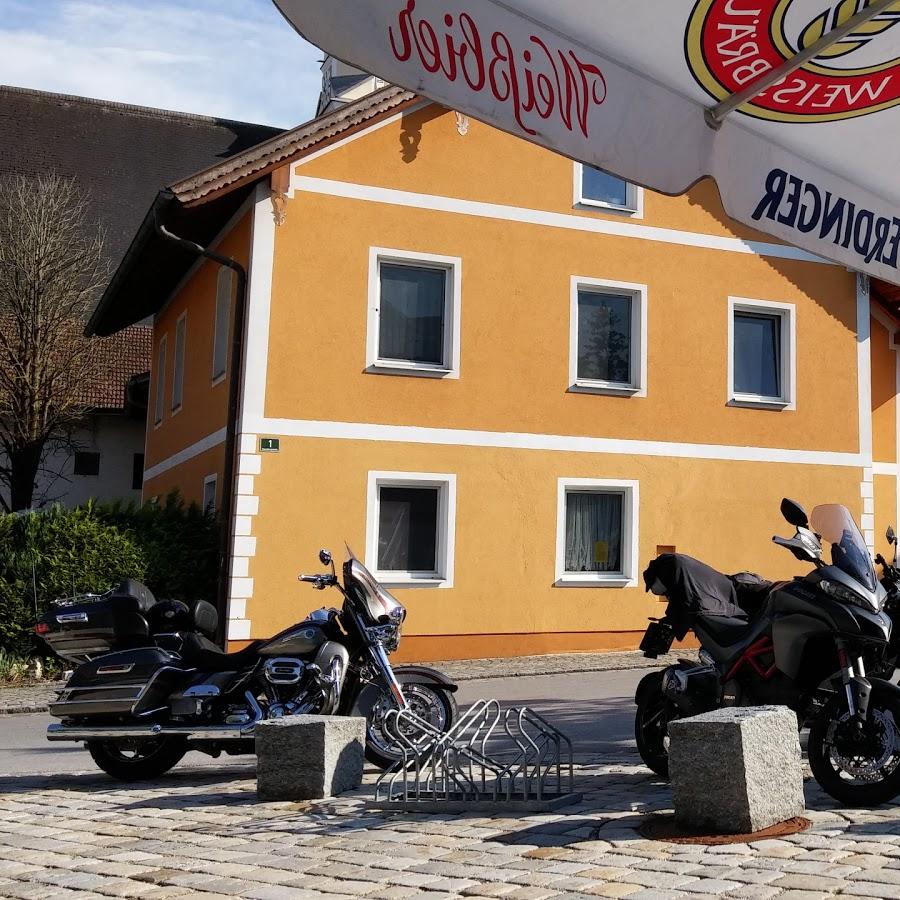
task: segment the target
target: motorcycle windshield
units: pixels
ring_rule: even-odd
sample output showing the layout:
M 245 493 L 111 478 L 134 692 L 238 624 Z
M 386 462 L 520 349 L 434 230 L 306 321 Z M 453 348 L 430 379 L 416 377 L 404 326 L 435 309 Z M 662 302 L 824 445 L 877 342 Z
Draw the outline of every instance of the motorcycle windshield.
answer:
M 367 612 L 372 621 L 377 622 L 385 615 L 398 624 L 402 624 L 406 614 L 405 607 L 377 581 L 375 577 L 347 545 L 349 572 L 350 576 L 359 584 L 365 597 Z
M 833 565 L 871 591 L 875 591 L 877 584 L 876 575 L 873 562 L 861 533 L 848 509 L 840 504 L 819 505 L 814 509 L 810 518 L 810 527 L 831 549 L 831 561 Z

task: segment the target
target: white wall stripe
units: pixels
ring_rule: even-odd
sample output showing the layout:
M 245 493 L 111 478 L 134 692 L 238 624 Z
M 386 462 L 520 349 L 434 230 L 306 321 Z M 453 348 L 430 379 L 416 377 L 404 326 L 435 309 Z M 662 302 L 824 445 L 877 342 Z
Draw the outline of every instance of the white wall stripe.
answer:
M 258 422 L 260 432 L 275 436 L 495 448 L 605 454 L 631 455 L 713 460 L 763 462 L 855 467 L 862 468 L 865 459 L 858 453 L 685 443 L 529 433 L 496 432 L 362 423 L 330 422 L 269 418 Z
M 557 228 L 653 241 L 684 246 L 832 265 L 829 261 L 793 247 L 650 226 L 629 222 L 614 221 L 497 204 L 409 192 L 346 182 L 300 176 L 293 176 L 291 190 L 439 212 L 452 213 Z
M 874 475 L 890 476 L 897 477 L 900 472 L 898 472 L 898 465 L 895 463 L 881 462 L 875 462 L 873 465 L 873 469 Z
M 194 458 L 224 443 L 226 439 L 226 429 L 223 428 L 180 451 L 172 456 L 145 470 L 144 476 L 145 482 L 157 477 L 165 472 Z

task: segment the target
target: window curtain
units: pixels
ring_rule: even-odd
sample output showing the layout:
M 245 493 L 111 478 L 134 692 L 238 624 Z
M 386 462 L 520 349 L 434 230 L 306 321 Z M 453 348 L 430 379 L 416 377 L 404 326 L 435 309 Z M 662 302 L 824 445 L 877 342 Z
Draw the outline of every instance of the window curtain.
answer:
M 584 492 L 569 492 L 566 496 L 566 526 L 565 569 L 569 572 L 622 572 L 621 550 L 623 494 Z
M 380 358 L 444 365 L 443 338 L 447 271 L 438 269 L 382 263 L 380 267 L 381 288 L 379 334 L 379 354 Z
M 781 317 L 758 315 L 747 313 L 736 313 L 734 321 L 734 388 L 735 392 L 768 397 L 781 397 Z

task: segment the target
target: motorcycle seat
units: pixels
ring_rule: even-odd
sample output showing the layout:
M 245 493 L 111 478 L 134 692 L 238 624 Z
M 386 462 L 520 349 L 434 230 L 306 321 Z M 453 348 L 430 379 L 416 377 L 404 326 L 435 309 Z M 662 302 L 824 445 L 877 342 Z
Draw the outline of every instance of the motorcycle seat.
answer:
M 706 630 L 717 644 L 727 647 L 739 642 L 744 639 L 750 626 L 750 622 L 745 618 L 734 616 L 726 616 L 704 615 L 699 618 L 698 624 L 700 628 Z
M 264 641 L 255 641 L 241 650 L 234 653 L 227 653 L 203 635 L 194 633 L 184 635 L 181 653 L 182 659 L 192 667 L 204 672 L 213 673 L 239 671 L 254 663 L 258 657 L 258 650 Z

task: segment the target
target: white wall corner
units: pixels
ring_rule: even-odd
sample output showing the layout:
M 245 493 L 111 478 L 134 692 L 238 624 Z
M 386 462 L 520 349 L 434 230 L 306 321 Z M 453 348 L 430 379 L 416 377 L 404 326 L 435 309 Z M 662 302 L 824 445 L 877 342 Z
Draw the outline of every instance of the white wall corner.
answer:
M 238 475 L 236 479 L 236 492 L 238 496 L 249 496 L 254 495 L 255 476 L 250 475 Z
M 874 482 L 860 482 L 860 494 L 861 498 L 865 499 L 874 497 Z
M 865 531 L 874 531 L 874 514 L 868 513 L 864 513 L 861 518 L 861 528 Z
M 867 497 L 863 499 L 863 513 L 869 515 L 874 515 L 875 511 L 875 502 L 873 497 Z
M 238 516 L 254 516 L 258 515 L 259 509 L 259 498 L 255 496 L 243 495 L 237 495 L 236 512 Z
M 250 640 L 250 634 L 251 622 L 246 619 L 229 619 L 228 626 L 227 638 L 232 641 L 241 640 Z
M 246 619 L 246 609 L 247 603 L 246 599 L 238 599 L 232 598 L 229 603 L 229 620 L 240 619 Z
M 240 449 L 239 453 L 246 454 L 254 454 L 257 452 L 258 440 L 258 435 L 254 434 L 241 434 L 239 443 Z
M 253 597 L 254 580 L 251 578 L 231 578 L 230 595 L 232 603 L 236 599 L 241 599 L 245 600 Z
M 237 578 L 244 578 L 249 576 L 249 558 L 245 557 L 233 557 L 231 561 L 231 576 Z
M 261 463 L 262 457 L 258 454 L 249 454 L 241 453 L 239 457 L 238 471 L 238 475 L 257 475 L 261 474 Z
M 252 517 L 237 515 L 234 520 L 234 530 L 233 532 L 235 536 L 250 536 L 252 533 Z
M 857 272 L 856 279 L 857 343 L 858 371 L 859 439 L 860 453 L 869 464 L 872 458 L 873 447 L 872 430 L 871 358 L 871 341 L 869 277 Z
M 246 557 L 250 558 L 255 557 L 257 541 L 256 537 L 242 536 L 238 536 L 234 538 L 233 549 L 233 557 Z
M 872 466 L 865 466 L 863 469 L 863 481 L 872 483 L 874 480 L 874 470 Z

